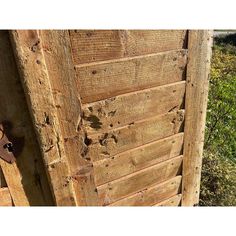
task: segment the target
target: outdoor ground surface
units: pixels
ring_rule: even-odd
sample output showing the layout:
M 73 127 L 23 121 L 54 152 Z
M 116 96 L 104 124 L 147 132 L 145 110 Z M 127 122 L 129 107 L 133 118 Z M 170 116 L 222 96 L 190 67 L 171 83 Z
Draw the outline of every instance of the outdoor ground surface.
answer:
M 229 34 L 215 34 L 212 62 L 210 84 L 207 119 L 207 126 L 205 138 L 204 154 L 201 185 L 200 202 L 200 206 L 236 206 L 236 34 L 231 33 Z

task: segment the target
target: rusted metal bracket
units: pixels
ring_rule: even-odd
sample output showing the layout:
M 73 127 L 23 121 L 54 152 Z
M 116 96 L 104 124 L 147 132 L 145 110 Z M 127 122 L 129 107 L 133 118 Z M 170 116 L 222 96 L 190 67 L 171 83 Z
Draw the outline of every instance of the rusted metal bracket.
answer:
M 13 154 L 13 146 L 12 142 L 10 142 L 4 131 L 4 128 L 2 124 L 0 124 L 0 157 L 4 160 L 9 163 L 14 163 L 16 159 L 15 158 Z

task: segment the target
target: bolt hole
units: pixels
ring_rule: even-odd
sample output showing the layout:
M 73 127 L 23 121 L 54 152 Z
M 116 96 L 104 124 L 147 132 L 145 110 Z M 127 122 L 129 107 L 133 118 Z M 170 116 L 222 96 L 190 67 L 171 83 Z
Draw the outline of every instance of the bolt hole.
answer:
M 11 143 L 6 143 L 3 147 L 3 148 L 8 150 L 9 152 L 13 152 L 13 144 Z
M 92 141 L 92 139 L 90 139 L 87 137 L 85 137 L 84 142 L 86 146 L 87 146 L 91 145 Z

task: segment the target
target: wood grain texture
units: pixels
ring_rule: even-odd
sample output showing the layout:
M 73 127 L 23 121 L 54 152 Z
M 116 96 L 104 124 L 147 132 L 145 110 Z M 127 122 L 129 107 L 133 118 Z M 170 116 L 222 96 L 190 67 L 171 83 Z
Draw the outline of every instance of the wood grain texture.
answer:
M 100 202 L 100 205 L 107 205 L 127 196 L 135 193 L 155 184 L 157 184 L 167 180 L 176 176 L 180 174 L 182 166 L 182 155 L 177 157 L 173 158 L 164 162 L 144 169 L 140 171 L 134 173 L 100 186 L 97 189 Z
M 76 77 L 73 65 L 71 51 L 69 35 L 67 30 L 49 30 L 45 31 L 41 31 L 41 35 L 45 59 L 52 89 L 54 99 L 56 106 L 63 139 L 64 139 L 64 145 L 66 154 L 68 157 L 68 161 L 71 174 L 70 180 L 73 182 L 74 187 L 78 205 L 97 205 L 97 195 L 95 191 L 95 186 L 93 180 L 93 172 L 92 163 L 85 159 L 80 154 L 84 148 L 84 141 L 85 135 L 80 125 L 81 119 L 81 106 L 80 99 L 76 90 Z
M 144 90 L 139 91 L 118 96 L 93 103 L 88 104 L 85 106 L 83 106 L 83 123 L 87 133 L 90 134 L 98 132 L 102 132 L 126 125 L 139 120 L 158 115 L 164 114 L 171 111 L 176 111 L 182 108 L 182 105 L 184 101 L 185 89 L 185 81 L 180 82 Z
M 184 153 L 183 176 L 183 193 L 182 206 L 191 206 L 198 203 L 199 199 L 200 185 L 202 158 L 204 139 L 204 134 L 206 114 L 208 90 L 208 81 L 210 69 L 210 64 L 212 40 L 212 31 L 203 31 L 189 31 L 189 38 L 188 46 L 189 54 L 189 60 L 187 68 L 187 77 L 186 98 L 185 102 L 186 116 L 184 134 L 185 132 L 184 143 Z
M 181 176 L 177 176 L 160 184 L 147 188 L 131 196 L 115 202 L 109 206 L 151 206 L 157 203 L 157 202 L 161 202 L 166 199 L 177 194 L 181 191 Z
M 53 95 L 50 81 L 46 65 L 40 36 L 38 31 L 34 30 L 19 30 L 15 31 L 11 31 L 12 44 L 21 77 L 22 86 L 23 86 L 28 105 L 34 125 L 41 152 L 46 168 L 56 205 L 76 205 L 76 200 L 74 191 L 72 181 L 69 181 L 70 177 L 70 173 L 68 165 L 68 159 L 66 155 L 60 125 L 57 114 L 57 110 Z
M 18 145 L 23 148 L 17 159 L 16 163 L 12 164 L 9 164 L 0 159 L 0 165 L 4 174 L 9 190 L 13 199 L 14 205 L 19 206 L 26 206 L 30 205 L 35 206 L 45 206 L 54 204 L 44 168 L 38 145 L 32 124 L 18 73 L 14 56 L 9 37 L 9 33 L 6 31 L 0 31 L 0 80 L 1 84 L 0 89 L 0 122 L 3 122 L 4 126 L 13 127 L 10 131 L 12 135 L 16 137 L 18 142 Z
M 22 141 L 23 149 L 15 164 L 9 165 L 0 158 L 0 168 L 4 172 L 0 176 L 0 205 L 25 205 L 92 206 L 96 205 L 173 206 L 191 206 L 198 203 L 208 88 L 208 79 L 212 40 L 210 31 L 109 30 L 96 31 L 92 30 L 71 31 L 61 30 L 38 31 L 34 30 L 15 30 L 10 33 L 11 45 L 7 31 L 0 32 L 0 122 L 11 121 L 13 135 Z M 6 182 L 2 179 L 4 174 Z
M 141 146 L 116 155 L 111 158 L 107 158 L 100 161 L 94 163 L 95 182 L 97 186 L 105 183 L 119 178 L 158 163 L 165 161 L 174 157 L 182 154 L 183 138 L 183 133 L 179 133 L 179 134 L 171 136 L 170 137 Z
M 182 194 L 178 194 L 178 195 L 172 197 L 161 202 L 154 205 L 155 206 L 166 206 L 170 207 L 175 206 L 180 206 L 181 202 L 181 200 Z
M 185 111 L 181 110 L 176 112 L 170 112 L 166 114 L 138 121 L 123 127 L 112 130 L 112 131 L 90 135 L 86 136 L 87 149 L 85 149 L 83 154 L 85 158 L 91 159 L 92 161 L 96 161 L 101 160 L 105 158 L 111 158 L 117 154 L 139 146 L 167 137 L 181 132 L 182 127 L 184 120 L 184 112 Z
M 77 205 L 97 205 L 97 195 L 94 183 L 92 163 L 81 156 L 80 154 L 84 149 L 84 145 L 85 134 L 81 125 L 81 104 L 76 85 L 76 76 L 73 65 L 70 44 L 69 34 L 67 30 L 48 30 L 46 31 L 40 31 L 40 35 L 46 64 L 56 108 L 62 137 L 64 141 L 65 152 L 68 159 L 68 163 L 70 171 L 70 178 L 67 180 L 72 182 L 74 187 Z
M 4 187 L 6 188 L 0 188 L 0 207 L 3 206 L 13 206 L 13 204 L 11 196 L 8 188 Z
M 177 51 L 169 51 L 164 53 L 152 54 L 125 59 L 108 61 L 99 63 L 87 64 L 76 66 L 77 82 L 82 103 L 88 103 L 116 96 L 125 93 L 158 86 L 176 82 L 183 80 L 185 75 L 185 70 L 187 55 L 187 50 L 179 50 Z
M 92 62 L 127 57 L 147 54 L 166 51 L 171 50 L 181 49 L 185 47 L 186 35 L 186 30 L 71 30 L 70 32 L 72 48 L 72 52 L 74 59 L 75 64 L 87 63 Z

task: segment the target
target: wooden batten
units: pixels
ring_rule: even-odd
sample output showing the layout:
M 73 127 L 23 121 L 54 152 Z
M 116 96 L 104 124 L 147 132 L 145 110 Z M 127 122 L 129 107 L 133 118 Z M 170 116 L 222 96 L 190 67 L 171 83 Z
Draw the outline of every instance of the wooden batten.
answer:
M 200 30 L 198 31 L 190 30 L 188 38 L 188 55 L 187 76 L 187 80 L 185 106 L 186 112 L 185 117 L 184 140 L 184 150 L 183 173 L 182 206 L 191 206 L 198 203 L 199 199 L 200 182 L 204 136 L 208 90 L 208 81 L 210 69 L 211 48 L 212 42 L 212 31 L 204 31 Z
M 0 31 L 0 79 L 1 83 L 0 90 L 0 95 L 1 99 L 0 106 L 0 122 L 3 123 L 5 127 L 12 127 L 9 131 L 12 136 L 16 137 L 17 144 L 20 150 L 19 154 L 16 158 L 16 162 L 12 164 L 7 163 L 0 158 L 0 165 L 4 175 L 6 182 L 3 187 L 7 185 L 15 206 L 45 206 L 54 204 L 48 182 L 45 172 L 38 145 L 27 106 L 23 90 L 21 86 L 20 80 L 8 32 L 6 31 Z
M 36 132 L 44 162 L 45 163 L 55 201 L 57 205 L 76 205 L 76 200 L 73 189 L 72 182 L 68 180 L 70 178 L 70 174 L 68 164 L 68 159 L 66 155 L 59 122 L 58 118 L 56 105 L 53 97 L 51 85 L 49 77 L 42 47 L 42 42 L 38 31 L 34 30 L 19 30 L 11 32 L 12 45 L 18 65 L 18 69 L 20 73 L 22 85 L 24 89 L 29 108 Z
M 72 60 L 71 49 L 69 34 L 67 30 L 50 30 L 48 31 L 40 31 L 40 35 L 42 42 L 45 60 L 48 72 L 55 105 L 57 110 L 57 114 L 61 131 L 62 138 L 64 142 L 65 153 L 67 157 L 70 173 L 69 181 L 73 183 L 77 205 L 98 205 L 98 199 L 94 182 L 92 162 L 85 159 L 82 154 L 86 148 L 85 140 L 86 136 L 81 123 L 81 115 L 82 111 L 80 97 L 76 85 L 76 76 Z

